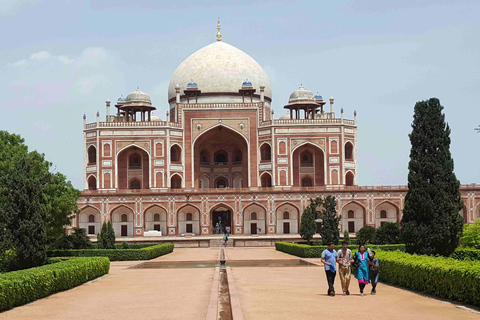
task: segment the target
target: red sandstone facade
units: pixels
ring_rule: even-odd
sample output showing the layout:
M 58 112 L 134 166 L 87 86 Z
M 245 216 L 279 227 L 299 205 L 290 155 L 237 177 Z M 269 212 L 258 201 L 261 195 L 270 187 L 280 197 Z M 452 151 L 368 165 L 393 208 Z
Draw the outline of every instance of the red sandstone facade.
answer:
M 356 114 L 353 120 L 344 119 L 342 108 L 341 117 L 335 117 L 333 98 L 330 98 L 330 113 L 323 110 L 324 101 L 321 97 L 311 98 L 312 94 L 302 87 L 294 92 L 286 108 L 290 110 L 290 116 L 274 120 L 270 107 L 271 99 L 265 95 L 265 86 L 260 83 L 258 95 L 249 82 L 239 83 L 237 92 L 222 93 L 234 102 L 197 102 L 202 99 L 217 101 L 218 93 L 202 92 L 202 82 L 197 84 L 192 81 L 181 94 L 180 85 L 175 85 L 175 96 L 170 98 L 169 122 L 151 118 L 152 107 L 149 96 L 138 90 L 116 104 L 118 111 L 115 116 L 108 115 L 111 102 L 107 101 L 107 121 L 92 123 L 84 123 L 85 187 L 78 202 L 80 210 L 71 225 L 86 228 L 89 234 L 96 235 L 104 221 L 112 221 L 117 236 L 135 237 L 197 235 L 210 235 L 229 226 L 234 235 L 269 234 L 298 234 L 301 214 L 311 197 L 332 195 L 336 196 L 338 213 L 342 216 L 341 229 L 354 233 L 366 225 L 378 226 L 387 221 L 400 222 L 406 190 L 406 186 L 362 187 L 357 186 L 357 138 Z M 480 218 L 480 188 L 474 185 L 461 187 L 465 208 L 461 213 L 467 222 Z

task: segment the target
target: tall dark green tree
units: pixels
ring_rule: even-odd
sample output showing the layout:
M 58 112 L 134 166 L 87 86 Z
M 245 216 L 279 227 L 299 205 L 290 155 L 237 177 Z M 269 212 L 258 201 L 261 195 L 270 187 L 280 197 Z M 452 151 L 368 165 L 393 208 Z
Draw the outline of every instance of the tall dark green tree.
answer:
M 320 198 L 310 199 L 310 203 L 308 207 L 305 208 L 302 214 L 301 220 L 300 231 L 300 236 L 310 244 L 312 239 L 316 232 L 316 220 L 318 216 L 317 208 L 322 202 Z
M 21 158 L 11 169 L 7 170 L 5 175 L 0 176 L 0 245 L 2 254 L 8 252 L 10 265 L 6 267 L 10 270 L 15 270 L 29 268 L 44 264 L 46 257 L 46 231 L 45 222 L 47 214 L 46 207 L 46 200 L 43 192 L 45 187 L 48 182 L 48 176 L 40 173 L 45 169 L 40 167 L 38 162 L 34 159 L 35 155 L 29 154 L 25 158 Z
M 328 195 L 323 201 L 323 209 L 319 215 L 322 220 L 322 227 L 320 231 L 320 234 L 322 238 L 322 243 L 327 245 L 331 243 L 338 244 L 340 239 L 339 228 L 339 223 L 342 216 L 337 216 L 336 205 L 336 200 L 334 196 Z
M 438 99 L 432 98 L 426 101 L 417 102 L 414 111 L 414 117 L 410 136 L 411 147 L 408 180 L 408 190 L 405 200 L 405 204 L 401 223 L 402 227 L 402 238 L 406 245 L 406 251 L 412 253 L 449 256 L 459 244 L 459 240 L 462 234 L 463 219 L 458 213 L 463 207 L 459 188 L 460 184 L 454 173 L 454 164 L 450 151 L 450 128 L 445 121 L 445 116 L 442 112 L 443 108 Z
M 115 249 L 115 235 L 113 227 L 110 221 L 102 223 L 102 227 L 100 232 L 97 236 L 97 245 L 99 249 Z

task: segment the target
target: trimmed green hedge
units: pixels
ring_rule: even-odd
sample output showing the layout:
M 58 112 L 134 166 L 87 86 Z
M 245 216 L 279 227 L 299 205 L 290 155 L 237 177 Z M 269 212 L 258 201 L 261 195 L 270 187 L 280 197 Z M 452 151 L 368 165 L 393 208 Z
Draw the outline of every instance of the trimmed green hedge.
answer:
M 468 248 L 457 248 L 452 254 L 450 257 L 459 260 L 473 260 L 480 261 L 480 250 L 476 249 Z
M 128 243 L 129 249 L 140 249 L 150 247 L 152 246 L 159 245 L 154 243 L 148 244 L 132 244 Z M 121 244 L 115 244 L 116 249 L 123 249 L 123 245 Z M 93 244 L 91 248 L 92 249 L 98 249 L 97 244 Z
M 376 253 L 380 263 L 380 280 L 384 282 L 400 286 L 444 298 L 451 299 L 475 305 L 480 307 L 480 264 L 476 261 L 461 261 L 450 258 L 412 255 L 401 252 L 388 252 L 380 251 Z
M 150 246 L 139 249 L 89 249 L 67 250 L 55 250 L 47 251 L 47 255 L 50 257 L 64 257 L 68 256 L 83 257 L 90 257 L 99 256 L 108 257 L 112 261 L 125 261 L 144 260 L 148 260 L 173 252 L 173 243 L 165 243 L 161 244 Z
M 300 257 L 305 258 L 320 258 L 322 252 L 328 247 L 322 245 L 316 246 L 312 246 L 304 244 L 300 244 L 291 242 L 276 242 L 275 244 L 276 250 L 280 251 Z M 405 251 L 405 245 L 401 244 L 395 245 L 367 245 L 372 250 L 397 251 L 395 250 Z M 349 247 L 353 251 L 359 247 L 357 246 L 353 245 Z M 334 247 L 336 250 L 340 250 L 341 246 L 339 245 Z
M 47 296 L 60 291 L 66 290 L 109 273 L 110 263 L 108 259 L 101 257 L 83 258 L 56 258 L 49 260 L 49 264 L 39 267 L 0 274 L 0 311 L 4 311 Z

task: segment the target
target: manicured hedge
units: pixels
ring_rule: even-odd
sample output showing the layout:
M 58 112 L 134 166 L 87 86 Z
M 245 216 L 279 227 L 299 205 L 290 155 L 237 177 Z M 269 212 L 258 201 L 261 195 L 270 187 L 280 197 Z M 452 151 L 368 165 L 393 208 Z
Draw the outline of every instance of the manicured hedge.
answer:
M 322 245 L 316 246 L 312 246 L 304 244 L 300 244 L 291 242 L 276 242 L 275 244 L 276 250 L 280 251 L 300 257 L 307 258 L 320 258 L 322 252 L 328 247 Z M 372 250 L 396 251 L 397 250 L 404 251 L 406 247 L 402 244 L 395 245 L 367 245 Z M 352 251 L 354 251 L 359 247 L 355 245 L 349 246 Z M 339 245 L 334 247 L 336 250 L 340 250 L 341 246 Z
M 152 244 L 128 244 L 129 249 L 140 249 L 150 247 L 156 245 L 158 245 L 154 243 L 150 243 Z M 123 249 L 123 244 L 115 244 L 116 249 Z M 91 248 L 92 249 L 97 249 L 97 244 L 93 244 Z
M 108 257 L 112 261 L 125 261 L 144 260 L 148 260 L 173 252 L 173 243 L 164 243 L 162 244 L 154 245 L 139 249 L 90 249 L 68 250 L 55 250 L 47 251 L 47 255 L 50 257 L 57 257 L 74 256 L 78 257 L 83 256 L 90 256 L 88 257 L 99 256 Z
M 459 260 L 473 260 L 480 261 L 480 250 L 476 249 L 464 248 L 457 248 L 452 254 L 450 257 Z
M 451 299 L 475 305 L 480 307 L 480 264 L 476 261 L 461 261 L 450 258 L 426 256 L 422 255 L 418 256 L 400 252 L 388 252 L 380 251 L 376 253 L 380 263 L 380 280 L 384 282 L 400 286 L 444 298 Z
M 34 268 L 0 274 L 0 311 L 4 311 L 47 296 L 54 293 L 72 288 L 86 282 L 106 274 L 109 272 L 110 263 L 108 259 L 103 257 L 85 257 L 83 258 L 57 258 L 49 259 L 49 264 Z

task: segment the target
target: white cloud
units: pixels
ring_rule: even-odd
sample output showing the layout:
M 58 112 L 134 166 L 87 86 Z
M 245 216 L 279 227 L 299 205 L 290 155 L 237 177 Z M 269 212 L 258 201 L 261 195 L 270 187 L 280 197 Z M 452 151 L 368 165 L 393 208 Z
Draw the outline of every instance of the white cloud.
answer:
M 43 0 L 1 0 L 0 3 L 0 16 L 5 16 L 12 15 L 16 13 L 22 8 L 27 6 L 36 4 L 41 2 Z
M 32 60 L 42 60 L 47 59 L 51 56 L 49 52 L 47 51 L 42 51 L 35 53 L 31 54 L 29 58 Z
M 118 67 L 116 58 L 108 51 L 100 47 L 90 47 L 84 49 L 81 53 L 74 55 L 57 54 L 45 50 L 37 51 L 18 61 L 7 64 L 3 79 L 5 91 L 3 98 L 12 102 L 5 108 L 14 108 L 19 110 L 35 108 L 40 110 L 44 108 L 52 108 L 56 105 L 63 105 L 86 99 L 85 95 L 102 95 L 102 101 L 105 94 L 109 92 L 111 86 L 118 87 L 123 79 L 123 74 L 117 70 L 123 69 Z
M 111 82 L 107 77 L 106 75 L 102 74 L 95 74 L 89 76 L 83 77 L 77 80 L 75 84 L 78 91 L 82 94 L 86 95 L 90 93 L 95 89 L 99 88 L 100 87 L 105 87 L 111 84 Z

